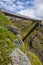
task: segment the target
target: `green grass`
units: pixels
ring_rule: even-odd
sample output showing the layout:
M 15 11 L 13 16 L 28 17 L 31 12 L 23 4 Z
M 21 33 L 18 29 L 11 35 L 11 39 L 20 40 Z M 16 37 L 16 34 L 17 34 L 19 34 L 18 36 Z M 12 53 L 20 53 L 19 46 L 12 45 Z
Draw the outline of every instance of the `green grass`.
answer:
M 39 59 L 36 55 L 29 51 L 28 52 L 28 56 L 30 59 L 32 65 L 42 65 L 42 64 Z
M 28 21 L 28 19 L 26 23 L 24 20 L 20 20 L 22 21 L 13 22 L 12 24 L 17 27 L 18 27 L 21 32 L 22 39 L 29 31 L 30 31 L 35 24 L 35 22 L 32 26 L 32 21 Z M 21 30 L 25 27 L 27 26 L 27 28 L 23 30 Z
M 28 35 L 27 34 L 32 28 L 35 24 L 34 24 L 32 25 L 31 25 L 25 30 L 21 32 L 22 38 L 26 36 L 24 35 Z M 32 32 L 32 34 L 33 34 L 33 33 Z
M 28 44 L 24 43 L 26 44 L 22 45 L 21 50 L 25 53 L 26 53 L 29 58 L 29 59 L 31 63 L 31 65 L 42 65 L 42 64 L 38 56 L 32 52 L 28 49 Z
M 0 39 L 4 39 L 3 40 L 6 38 L 6 39 L 9 38 L 7 39 L 14 41 L 12 40 L 16 39 L 16 34 L 15 36 L 12 32 L 8 31 L 8 29 L 3 27 L 1 28 L 0 29 Z
M 11 25 L 11 21 L 1 12 L 0 13 L 0 65 L 8 65 L 8 64 L 10 61 L 10 56 L 9 55 L 16 46 L 17 45 L 13 44 L 13 41 L 17 38 L 16 35 L 15 35 L 6 28 L 5 27 L 5 26 L 10 25 Z
M 9 54 L 13 51 L 12 50 L 17 46 L 13 44 L 13 40 L 16 39 L 16 36 L 12 34 L 14 33 L 12 33 L 5 28 L 3 27 L 1 28 L 0 29 L 0 64 L 3 65 L 8 65 L 9 61 L 10 63 L 10 58 L 8 54 Z
M 14 21 L 16 22 L 12 22 L 13 25 L 19 28 L 20 31 L 24 26 L 28 26 L 33 22 L 31 21 L 24 22 L 24 20 L 20 20 L 22 21 L 16 21 L 18 22 Z
M 11 24 L 10 20 L 1 12 L 0 13 L 0 26 L 5 26 Z

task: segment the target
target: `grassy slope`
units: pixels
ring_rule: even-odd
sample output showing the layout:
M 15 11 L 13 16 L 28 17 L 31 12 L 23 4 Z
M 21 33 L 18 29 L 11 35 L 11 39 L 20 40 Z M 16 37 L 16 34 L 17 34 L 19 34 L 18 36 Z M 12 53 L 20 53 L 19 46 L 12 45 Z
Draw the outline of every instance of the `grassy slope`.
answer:
M 11 51 L 12 51 L 14 47 L 17 47 L 13 44 L 13 40 L 17 38 L 16 37 L 13 33 L 9 31 L 4 27 L 2 27 L 10 24 L 12 24 L 9 22 L 11 21 L 7 19 L 3 13 L 0 13 L 0 64 L 3 65 L 8 65 L 8 62 L 10 62 L 10 60 L 9 56 L 8 56 Z M 34 60 L 36 63 L 38 64 L 34 64 L 35 65 L 41 65 L 41 63 L 39 61 L 39 59 L 38 61 L 35 57 L 37 57 L 33 55 L 33 56 L 35 59 L 32 60 L 32 57 L 31 57 L 30 58 L 31 62 L 32 61 L 32 64 L 35 62 L 33 62 Z M 25 49 L 23 46 L 22 49 L 24 49 L 23 53 L 25 51 L 26 47 L 25 45 Z M 30 54 L 29 52 L 30 56 L 31 56 L 31 54 L 33 53 Z M 39 62 L 40 63 L 38 63 L 36 62 Z
M 5 26 L 10 24 L 10 20 L 7 19 L 3 13 L 0 13 L 0 64 L 3 65 L 8 65 L 9 61 L 10 63 L 10 59 L 9 55 L 15 46 L 13 43 L 13 40 L 16 39 L 16 35 L 15 35 L 11 32 L 7 30 L 9 29 L 5 28 Z
M 24 26 L 30 25 L 32 22 L 30 24 L 30 20 L 29 22 L 25 22 L 25 24 L 22 19 L 21 21 L 13 22 L 12 24 L 17 27 L 21 30 Z
M 26 53 L 29 58 L 32 65 L 42 65 L 42 64 L 38 56 L 32 52 L 30 51 L 29 50 L 27 47 L 29 45 L 25 44 L 23 45 L 22 46 L 21 50 L 25 53 Z
M 34 65 L 42 65 L 39 59 L 36 55 L 29 51 L 28 50 L 28 55 L 30 58 L 31 64 Z
M 0 13 L 0 26 L 5 26 L 11 24 L 10 20 L 6 19 L 8 18 L 6 17 L 5 16 L 1 11 Z
M 30 21 L 27 22 L 22 22 L 23 21 L 13 22 L 14 25 L 17 26 L 21 30 L 23 27 L 28 26 L 26 29 L 21 31 L 21 34 L 23 38 L 32 27 L 32 26 L 34 26 L 35 24 L 31 25 L 32 22 L 30 23 Z M 34 52 L 36 54 L 39 56 L 39 58 L 43 58 L 43 44 L 41 44 L 37 42 L 35 43 L 34 41 L 33 46 L 34 46 L 34 49 L 31 49 L 30 51 Z M 42 28 L 38 27 L 29 35 L 29 37 L 25 40 L 25 46 L 22 47 L 22 49 L 24 53 L 24 49 L 26 51 L 26 48 L 28 48 L 29 47 L 29 42 L 28 42 L 30 38 L 30 37 L 35 36 L 33 34 L 35 34 L 36 33 L 36 31 L 40 30 Z M 40 42 L 43 42 L 41 39 Z M 37 41 L 37 40 L 39 41 L 38 39 L 35 39 Z M 43 37 L 43 35 L 41 37 Z M 19 24 L 18 24 L 19 23 Z M 29 26 L 28 26 L 29 25 Z M 30 48 L 29 48 L 30 49 Z
M 24 22 L 23 20 L 22 21 L 13 22 L 13 24 L 14 26 L 18 27 L 21 32 L 22 38 L 27 34 L 27 31 L 30 31 L 30 29 L 32 29 L 33 26 L 36 25 L 34 24 L 32 25 L 32 21 L 27 21 L 27 22 Z M 26 27 L 27 27 L 27 28 Z M 24 28 L 24 29 L 23 28 Z M 25 29 L 26 28 L 26 29 Z M 22 30 L 23 29 L 23 30 Z
M 13 34 L 5 28 L 3 27 L 4 28 L 0 28 L 0 63 L 1 65 L 5 65 L 8 64 L 9 60 L 10 61 L 9 55 L 7 54 L 11 53 L 11 52 L 15 46 L 13 43 L 12 45 L 13 41 L 12 43 L 13 38 L 15 38 Z M 12 35 L 12 36 L 11 37 L 11 35 Z

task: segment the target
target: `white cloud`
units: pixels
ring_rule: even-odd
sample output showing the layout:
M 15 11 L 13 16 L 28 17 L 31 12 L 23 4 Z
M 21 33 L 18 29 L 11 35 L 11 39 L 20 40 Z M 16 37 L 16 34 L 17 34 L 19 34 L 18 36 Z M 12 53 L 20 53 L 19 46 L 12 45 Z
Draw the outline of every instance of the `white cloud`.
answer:
M 3 5 L 5 3 L 1 2 L 0 1 L 0 5 Z
M 28 9 L 20 10 L 21 11 L 17 12 L 23 15 L 30 16 L 28 17 L 36 18 L 43 19 L 43 0 L 35 0 L 30 2 L 33 3 L 34 7 L 29 9 L 28 7 Z M 23 5 L 23 3 L 19 2 L 18 3 L 18 4 Z M 26 3 L 27 4 L 29 4 L 28 0 Z M 23 7 L 19 6 L 20 9 Z
M 9 7 L 5 6 L 8 8 L 5 9 L 8 9 L 10 11 L 14 11 L 14 8 L 10 6 Z
M 35 0 L 34 3 L 35 12 L 36 18 L 38 18 L 43 19 L 43 0 Z
M 3 1 L 7 1 L 5 2 L 9 1 L 13 1 L 11 0 L 1 0 Z
M 25 9 L 24 8 L 24 6 L 18 5 L 17 8 L 21 10 Z
M 39 5 L 41 6 L 36 10 L 36 17 L 43 19 L 43 5 Z
M 34 0 L 33 4 L 34 6 L 35 7 L 28 9 L 30 8 L 27 9 L 21 10 L 17 13 L 21 13 L 20 14 L 28 16 L 34 18 L 43 19 L 43 0 Z M 31 3 L 32 3 L 32 2 L 31 1 Z
M 14 4 L 10 6 L 12 6 L 12 8 L 18 7 Z
M 25 9 L 24 4 L 26 5 L 29 4 L 29 1 L 26 1 L 26 3 L 19 1 L 15 2 L 19 5 L 18 6 L 13 3 L 14 2 L 17 0 L 0 0 L 0 6 L 3 7 L 3 8 L 14 12 L 17 8 L 18 9 L 21 10 L 17 12 L 23 15 L 25 15 L 31 17 L 43 19 L 43 0 L 36 0 L 30 2 L 33 3 L 34 6 L 30 8 Z M 7 3 L 2 2 L 5 1 Z
M 27 9 L 25 10 L 21 10 L 17 13 L 27 16 L 34 18 L 35 18 L 35 11 L 32 9 Z
M 15 3 L 14 5 L 12 0 L 2 0 L 1 2 L 0 0 L 0 4 L 1 8 L 11 11 L 14 11 L 16 6 Z M 2 2 L 5 1 L 7 3 Z M 14 1 L 15 1 L 16 0 L 14 0 Z M 9 5 L 8 6 L 8 4 L 9 4 Z
M 23 2 L 17 1 L 18 6 L 19 5 L 23 5 L 25 3 Z

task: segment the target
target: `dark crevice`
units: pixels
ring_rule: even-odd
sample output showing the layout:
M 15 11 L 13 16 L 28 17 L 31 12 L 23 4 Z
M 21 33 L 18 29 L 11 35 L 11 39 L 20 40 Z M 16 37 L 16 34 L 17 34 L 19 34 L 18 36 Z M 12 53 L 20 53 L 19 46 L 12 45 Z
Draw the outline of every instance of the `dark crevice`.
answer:
M 39 24 L 37 22 L 36 24 L 27 34 L 23 39 L 24 42 L 26 39 L 33 31 L 34 30 L 38 27 Z

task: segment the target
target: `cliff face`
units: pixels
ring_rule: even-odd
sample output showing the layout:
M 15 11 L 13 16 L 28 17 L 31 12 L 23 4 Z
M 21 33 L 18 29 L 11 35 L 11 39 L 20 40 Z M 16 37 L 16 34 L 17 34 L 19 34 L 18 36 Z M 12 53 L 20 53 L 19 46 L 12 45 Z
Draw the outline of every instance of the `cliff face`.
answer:
M 25 50 L 23 51 L 23 49 L 27 49 L 26 48 L 24 45 L 24 41 L 23 43 L 22 38 L 20 34 L 21 34 L 19 30 L 17 30 L 19 29 L 15 27 L 7 17 L 6 19 L 6 17 L 1 11 L 0 14 L 0 65 L 17 65 L 17 64 L 20 65 L 41 65 L 41 61 L 39 60 L 34 61 L 36 62 L 36 64 L 31 64 L 35 62 L 32 62 L 36 59 L 34 55 L 32 56 L 34 57 L 33 61 L 31 61 L 32 59 L 31 52 L 30 55 L 27 55 L 30 53 L 26 52 L 29 50 L 26 51 Z M 10 25 L 10 29 L 9 27 Z M 12 32 L 12 30 L 13 30 L 13 31 Z M 18 32 L 19 32 L 19 33 L 18 34 Z M 25 54 L 24 52 L 25 51 Z M 16 64 L 15 63 L 16 61 Z M 37 62 L 38 62 L 39 63 L 37 63 Z M 28 54 L 27 54 L 27 53 L 28 53 Z

